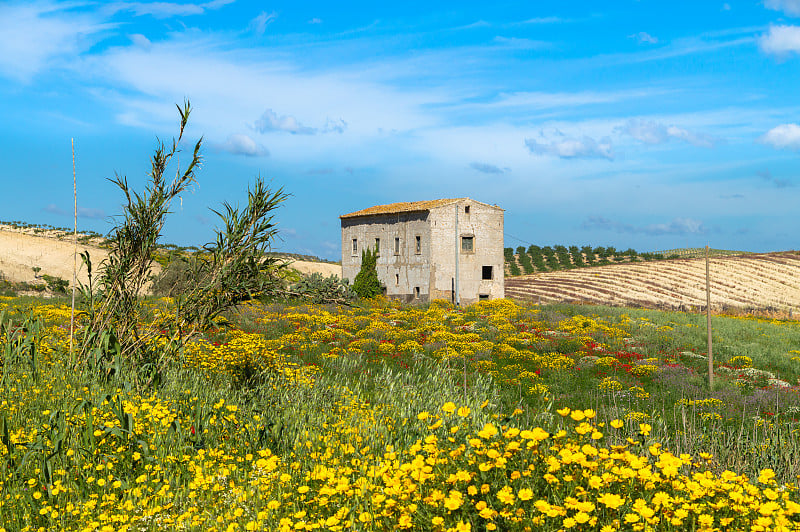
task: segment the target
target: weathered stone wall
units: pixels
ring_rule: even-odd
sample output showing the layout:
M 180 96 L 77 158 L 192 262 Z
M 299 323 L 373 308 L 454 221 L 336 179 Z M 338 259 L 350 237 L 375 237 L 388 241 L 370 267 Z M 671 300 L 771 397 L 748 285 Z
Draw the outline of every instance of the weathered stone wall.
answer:
M 455 250 L 459 249 L 459 291 L 461 303 L 465 305 L 479 300 L 479 295 L 486 295 L 491 299 L 504 298 L 503 255 L 503 235 L 504 213 L 501 209 L 469 200 L 462 200 L 455 204 L 436 208 L 431 211 L 432 250 L 431 259 L 432 266 L 431 273 L 432 296 L 451 300 L 452 288 L 454 283 L 456 264 Z M 461 250 L 461 237 L 473 237 L 473 252 L 465 252 Z M 492 280 L 482 280 L 482 266 L 492 266 Z M 456 209 L 458 209 L 458 227 L 456 232 Z M 465 212 L 468 205 L 470 212 Z
M 491 299 L 504 298 L 503 213 L 502 209 L 466 199 L 450 205 L 434 208 L 427 212 L 385 214 L 342 219 L 342 276 L 353 282 L 361 267 L 361 253 L 365 246 L 374 247 L 376 238 L 380 239 L 380 254 L 377 261 L 378 278 L 386 288 L 386 296 L 406 300 L 452 299 L 455 276 L 455 250 L 459 248 L 459 290 L 461 303 L 465 305 L 477 301 L 482 294 Z M 461 252 L 461 238 L 465 236 L 473 238 L 473 252 Z M 492 266 L 492 280 L 482 280 L 483 266 Z M 395 253 L 395 238 L 400 238 L 400 252 Z M 416 236 L 420 236 L 420 252 L 416 251 Z M 352 240 L 357 238 L 357 249 L 353 253 Z M 458 210 L 458 234 L 456 234 L 456 210 Z
M 376 269 L 381 282 L 386 288 L 386 296 L 408 300 L 416 298 L 416 289 L 419 288 L 419 298 L 428 300 L 429 288 L 430 249 L 431 239 L 427 212 L 413 212 L 342 219 L 342 275 L 352 283 L 361 268 L 361 253 L 365 245 L 374 249 L 376 237 L 380 239 L 380 246 Z M 353 238 L 357 239 L 359 249 L 353 254 L 352 243 Z M 399 251 L 395 252 L 395 238 L 400 238 Z M 418 254 L 416 248 L 416 239 L 420 236 L 420 249 Z

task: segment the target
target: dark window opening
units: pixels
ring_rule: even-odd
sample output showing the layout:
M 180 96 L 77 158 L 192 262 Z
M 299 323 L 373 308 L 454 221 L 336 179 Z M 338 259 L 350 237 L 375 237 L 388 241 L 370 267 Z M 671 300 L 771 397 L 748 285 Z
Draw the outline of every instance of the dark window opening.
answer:
M 355 255 L 357 254 L 358 248 L 357 239 L 355 238 L 353 239 L 352 240 L 352 254 Z
M 489 280 L 493 279 L 493 267 L 491 266 L 482 266 L 482 280 Z
M 396 279 L 396 285 L 399 285 L 399 274 L 397 274 L 395 275 Z
M 395 237 L 394 242 L 395 246 L 394 247 L 394 251 L 395 255 L 399 255 L 400 253 L 400 239 L 399 237 Z
M 421 236 L 416 236 L 415 239 L 415 253 L 420 255 L 421 251 Z
M 420 287 L 415 287 L 414 292 L 414 297 L 418 299 L 420 298 Z
M 463 236 L 461 242 L 461 248 L 462 252 L 474 252 L 474 237 L 470 236 Z
M 479 300 L 489 300 L 490 297 L 489 294 L 479 294 Z
M 465 214 L 469 214 L 470 212 L 470 206 L 468 205 L 466 206 L 465 206 L 464 210 Z
M 375 252 L 376 256 L 380 256 L 380 238 L 375 238 Z

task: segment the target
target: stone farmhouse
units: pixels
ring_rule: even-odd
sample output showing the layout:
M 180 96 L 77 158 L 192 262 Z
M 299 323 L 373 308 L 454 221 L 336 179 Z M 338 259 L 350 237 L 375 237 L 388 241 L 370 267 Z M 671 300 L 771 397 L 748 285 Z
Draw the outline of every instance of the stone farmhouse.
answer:
M 504 257 L 503 253 L 504 209 L 467 198 L 395 203 L 372 207 L 340 216 L 342 235 L 342 275 L 352 283 L 361 268 L 362 251 L 369 248 L 378 250 L 377 271 L 387 297 L 406 301 L 446 299 L 458 304 L 468 304 L 479 300 L 504 298 Z

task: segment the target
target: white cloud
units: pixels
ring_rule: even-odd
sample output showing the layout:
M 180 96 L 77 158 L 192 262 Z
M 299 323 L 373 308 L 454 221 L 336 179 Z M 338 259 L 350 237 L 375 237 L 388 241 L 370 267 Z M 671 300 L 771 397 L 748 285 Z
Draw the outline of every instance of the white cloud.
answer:
M 95 208 L 78 207 L 77 212 L 78 217 L 92 219 L 102 219 L 106 218 L 106 214 L 103 209 Z M 54 204 L 48 204 L 46 207 L 42 208 L 43 211 L 61 216 L 73 216 L 73 211 L 67 211 Z
M 145 50 L 150 50 L 152 47 L 152 43 L 148 38 L 141 34 L 133 34 L 129 36 L 132 43 L 137 46 Z
M 525 139 L 525 144 L 530 152 L 537 155 L 550 155 L 566 159 L 591 158 L 598 158 L 613 159 L 613 149 L 610 140 L 605 138 L 598 142 L 592 138 L 587 136 L 580 138 L 568 137 L 560 134 L 554 139 L 542 139 L 538 140 L 531 138 Z
M 582 223 L 582 228 L 587 229 L 596 229 L 614 231 L 618 233 L 643 234 L 654 236 L 669 235 L 706 234 L 708 230 L 702 221 L 689 218 L 675 218 L 668 223 L 652 224 L 644 226 L 638 226 L 609 219 L 602 216 L 590 216 Z
M 262 145 L 255 142 L 252 138 L 247 135 L 241 134 L 232 134 L 227 139 L 225 143 L 218 146 L 221 149 L 230 153 L 254 157 L 255 156 L 264 156 L 269 155 L 268 150 Z
M 279 116 L 271 109 L 267 109 L 263 114 L 261 118 L 256 121 L 254 125 L 254 129 L 262 133 L 273 131 L 284 131 L 292 134 L 313 135 L 317 133 L 317 129 L 303 125 L 293 116 Z
M 259 35 L 263 35 L 266 31 L 266 27 L 272 23 L 277 17 L 277 12 L 268 13 L 266 12 L 262 12 L 251 21 L 249 26 L 255 33 Z
M 186 3 L 164 2 L 116 2 L 106 5 L 104 8 L 111 12 L 128 11 L 133 13 L 137 16 L 143 16 L 148 15 L 157 18 L 167 18 L 181 16 L 202 15 L 208 10 L 215 10 L 225 6 L 234 2 L 236 0 L 214 0 L 206 3 Z
M 489 174 L 502 174 L 511 170 L 508 168 L 501 168 L 495 165 L 487 163 L 477 162 L 471 162 L 469 167 L 479 172 Z
M 496 101 L 485 104 L 471 104 L 477 107 L 483 106 L 488 107 L 522 107 L 544 109 L 590 105 L 599 105 L 641 98 L 650 98 L 663 94 L 664 90 L 647 88 L 649 89 L 627 89 L 615 91 L 600 92 L 594 91 L 566 92 L 546 92 L 534 91 L 502 93 Z
M 658 43 L 658 38 L 651 35 L 644 31 L 633 34 L 628 37 L 636 40 L 640 43 L 645 43 L 654 44 Z
M 107 216 L 103 209 L 96 208 L 92 208 L 78 207 L 78 217 L 92 219 L 105 219 Z
M 56 4 L 45 2 L 36 3 L 0 4 L 0 74 L 25 82 L 58 59 L 74 57 L 91 47 L 102 33 L 116 26 L 116 24 L 104 23 L 96 16 L 71 12 Z
M 668 141 L 673 138 L 687 142 L 695 146 L 709 148 L 715 146 L 712 138 L 706 135 L 698 134 L 685 129 L 672 125 L 668 126 L 658 122 L 641 119 L 629 119 L 625 125 L 617 129 L 617 131 L 629 135 L 642 142 L 649 144 L 660 144 Z
M 760 37 L 759 42 L 760 48 L 767 53 L 777 55 L 786 55 L 792 53 L 800 53 L 800 27 L 796 26 L 782 25 L 770 26 L 768 33 Z
M 566 20 L 560 17 L 554 16 L 548 16 L 546 17 L 538 17 L 525 20 L 520 24 L 548 24 L 566 22 Z
M 524 50 L 532 50 L 548 48 L 552 46 L 548 41 L 536 40 L 524 38 L 496 36 L 493 41 L 499 46 L 507 49 Z
M 790 123 L 777 126 L 770 130 L 758 139 L 761 142 L 767 144 L 779 149 L 800 150 L 800 126 L 794 123 Z
M 321 24 L 323 20 L 317 17 L 314 17 L 307 22 L 310 24 Z
M 325 125 L 322 129 L 322 133 L 329 133 L 333 132 L 342 134 L 347 128 L 347 123 L 343 119 L 333 120 L 328 118 Z
M 800 16 L 800 0 L 765 0 L 764 5 L 769 9 L 783 11 L 787 14 L 795 16 Z

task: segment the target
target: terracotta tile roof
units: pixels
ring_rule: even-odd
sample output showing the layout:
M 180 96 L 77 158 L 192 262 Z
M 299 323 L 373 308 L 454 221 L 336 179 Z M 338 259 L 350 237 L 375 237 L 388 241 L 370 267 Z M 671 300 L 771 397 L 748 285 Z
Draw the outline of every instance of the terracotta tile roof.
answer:
M 454 199 L 441 199 L 424 201 L 408 202 L 401 202 L 384 205 L 380 205 L 357 211 L 347 214 L 341 215 L 340 218 L 347 218 L 383 214 L 388 214 L 405 212 L 426 211 L 434 208 L 453 203 L 460 200 L 469 199 L 467 198 L 456 198 Z

